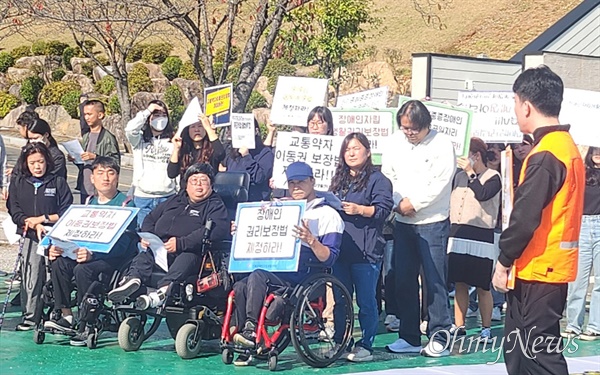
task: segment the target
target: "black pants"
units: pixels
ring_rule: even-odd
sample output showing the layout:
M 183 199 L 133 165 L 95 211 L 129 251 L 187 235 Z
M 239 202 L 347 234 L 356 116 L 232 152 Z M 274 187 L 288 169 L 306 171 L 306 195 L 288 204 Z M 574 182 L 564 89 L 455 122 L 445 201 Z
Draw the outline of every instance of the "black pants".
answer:
M 168 254 L 168 259 L 169 269 L 166 275 L 158 281 L 156 286 L 159 288 L 166 286 L 173 282 L 183 282 L 189 277 L 198 273 L 202 260 L 201 256 L 194 253 L 186 252 L 174 254 Z M 126 273 L 126 275 L 139 278 L 142 284 L 148 286 L 150 281 L 155 264 L 154 256 L 152 251 L 148 250 L 140 253 L 134 258 L 129 269 Z
M 508 306 L 505 321 L 504 344 L 504 357 L 508 373 L 517 375 L 568 375 L 566 360 L 562 354 L 563 349 L 563 342 L 560 333 L 560 321 L 566 302 L 568 283 L 555 284 L 525 281 L 517 279 L 514 290 L 507 292 Z
M 86 293 L 94 281 L 98 281 L 101 273 L 106 275 L 108 281 L 116 267 L 105 260 L 94 260 L 84 263 L 78 263 L 74 260 L 64 257 L 59 257 L 52 262 L 52 272 L 51 276 L 54 290 L 55 308 L 71 308 L 71 294 L 73 290 L 73 285 L 72 280 L 75 276 L 75 283 L 77 287 L 77 303 L 79 304 Z
M 235 322 L 241 327 L 247 320 L 257 324 L 260 312 L 266 297 L 270 293 L 284 290 L 291 285 L 274 274 L 263 270 L 255 270 L 247 277 L 235 283 L 233 287 L 235 294 Z

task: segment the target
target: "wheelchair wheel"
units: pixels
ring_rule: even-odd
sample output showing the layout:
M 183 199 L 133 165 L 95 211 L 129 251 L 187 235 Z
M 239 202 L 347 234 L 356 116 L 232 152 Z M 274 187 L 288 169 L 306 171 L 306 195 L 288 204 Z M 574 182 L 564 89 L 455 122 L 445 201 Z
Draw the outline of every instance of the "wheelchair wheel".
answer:
M 94 349 L 97 347 L 97 343 L 99 334 L 97 329 L 93 329 L 88 335 L 87 341 L 87 345 L 88 349 Z
M 234 355 L 232 350 L 229 348 L 224 348 L 222 352 L 222 360 L 224 364 L 229 365 L 233 363 L 233 359 Z
M 201 341 L 201 334 L 195 334 L 198 330 L 202 331 L 202 327 L 198 328 L 196 324 L 190 323 L 186 323 L 181 327 L 177 333 L 175 341 L 175 346 L 177 354 L 183 359 L 191 359 L 197 357 L 200 351 Z
M 330 275 L 324 275 L 308 283 L 298 295 L 298 299 L 290 321 L 290 330 L 291 340 L 295 350 L 303 361 L 313 367 L 326 367 L 338 359 L 343 353 L 351 338 L 354 320 L 353 304 L 350 294 L 341 282 L 336 278 Z M 343 309 L 344 323 L 342 327 L 335 328 L 344 330 L 342 341 L 338 346 L 332 338 L 319 339 L 319 333 L 325 330 L 324 320 L 321 315 L 327 288 L 332 289 L 337 309 Z
M 277 355 L 270 355 L 268 358 L 268 367 L 270 371 L 276 371 L 277 369 L 278 358 Z
M 144 338 L 144 327 L 139 318 L 137 317 L 128 317 L 123 321 L 119 327 L 118 332 L 118 339 L 119 345 L 123 350 L 127 352 L 132 351 L 137 351 L 140 347 L 143 342 Z
M 45 340 L 45 333 L 37 328 L 34 331 L 33 335 L 33 339 L 36 344 L 43 344 L 43 343 Z

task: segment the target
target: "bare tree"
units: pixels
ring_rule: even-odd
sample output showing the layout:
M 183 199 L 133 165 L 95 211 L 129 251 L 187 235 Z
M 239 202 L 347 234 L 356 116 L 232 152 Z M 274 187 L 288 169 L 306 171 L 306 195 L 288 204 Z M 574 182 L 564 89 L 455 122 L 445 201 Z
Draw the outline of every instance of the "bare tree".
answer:
M 255 1 L 239 0 L 227 0 L 227 6 L 203 0 L 195 0 L 196 8 L 194 12 L 180 18 L 172 17 L 169 22 L 183 33 L 193 46 L 191 57 L 194 66 L 205 86 L 211 86 L 226 82 L 229 70 L 231 66 L 234 41 L 234 33 L 238 38 L 247 36 L 241 55 L 241 61 L 239 73 L 235 79 L 233 106 L 233 111 L 243 111 L 254 86 L 261 75 L 271 55 L 276 38 L 283 23 L 286 13 L 309 2 L 311 0 L 259 0 Z M 215 52 L 218 46 L 223 48 L 225 54 L 222 65 L 215 63 Z M 161 0 L 169 10 L 177 8 L 172 0 Z M 241 18 L 241 6 L 246 8 L 245 17 Z
M 15 6 L 15 2 L 19 0 L 4 0 L 0 2 L 0 41 L 14 34 L 19 32 L 29 24 L 31 20 L 28 16 L 28 14 L 24 12 L 20 8 Z
M 439 16 L 439 12 L 452 7 L 454 0 L 413 0 L 413 5 L 416 11 L 421 14 L 423 19 L 427 25 L 441 30 L 447 28 L 441 17 Z
M 147 35 L 155 25 L 174 17 L 181 17 L 192 9 L 181 7 L 165 11 L 164 4 L 158 0 L 16 0 L 15 5 L 22 11 L 26 12 L 39 23 L 50 23 L 70 31 L 76 43 L 89 58 L 93 59 L 98 66 L 115 79 L 115 85 L 122 113 L 122 121 L 124 125 L 131 117 L 131 105 L 128 88 L 128 76 L 126 68 L 126 58 L 135 43 L 142 37 Z M 109 66 L 104 66 L 93 51 L 85 45 L 88 40 L 95 41 L 103 50 L 109 61 Z

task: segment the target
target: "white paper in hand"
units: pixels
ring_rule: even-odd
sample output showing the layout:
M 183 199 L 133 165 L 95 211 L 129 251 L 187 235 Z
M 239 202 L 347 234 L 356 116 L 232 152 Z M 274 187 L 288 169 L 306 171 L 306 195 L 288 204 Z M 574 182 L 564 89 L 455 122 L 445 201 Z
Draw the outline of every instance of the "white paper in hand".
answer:
M 183 129 L 192 124 L 199 122 L 199 115 L 203 113 L 201 108 L 200 103 L 197 97 L 194 97 L 187 107 L 179 123 L 177 132 L 177 136 L 180 136 Z
M 158 266 L 166 272 L 168 271 L 167 251 L 162 240 L 154 234 L 149 232 L 140 232 L 138 234 L 140 238 L 148 242 L 150 245 L 149 247 L 154 254 L 155 262 Z
M 55 247 L 59 248 L 63 251 L 62 256 L 75 260 L 77 260 L 77 252 L 80 247 L 79 245 L 71 241 L 62 239 L 55 237 L 50 237 L 51 242 Z
M 6 237 L 10 245 L 11 244 L 12 245 L 18 242 L 21 237 L 17 233 L 17 227 L 12 220 L 10 216 L 9 216 L 2 222 L 2 226 Z
M 81 157 L 81 155 L 84 151 L 79 141 L 77 140 L 72 140 L 65 142 L 61 143 L 61 144 L 72 158 L 75 159 L 75 164 L 83 164 L 85 163 Z

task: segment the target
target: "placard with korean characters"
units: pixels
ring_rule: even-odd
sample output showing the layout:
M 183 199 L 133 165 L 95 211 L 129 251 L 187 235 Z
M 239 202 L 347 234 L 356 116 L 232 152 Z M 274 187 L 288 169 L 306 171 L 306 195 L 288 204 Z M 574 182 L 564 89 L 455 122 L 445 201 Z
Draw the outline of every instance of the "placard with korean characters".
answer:
M 342 138 L 351 133 L 356 132 L 362 133 L 368 138 L 371 148 L 372 155 L 383 153 L 384 139 L 393 133 L 395 126 L 395 116 L 398 109 L 370 110 L 366 109 L 362 110 L 342 110 L 333 108 L 332 110 L 334 135 Z M 378 164 L 374 159 L 374 164 Z
M 328 80 L 303 77 L 294 77 L 280 76 L 278 79 L 271 108 L 270 119 L 273 124 L 306 127 L 308 115 L 313 108 L 319 106 L 325 106 L 328 89 Z
M 382 109 L 387 107 L 388 91 L 388 86 L 384 86 L 347 95 L 340 95 L 337 99 L 336 108 L 343 109 L 371 108 L 372 109 Z

